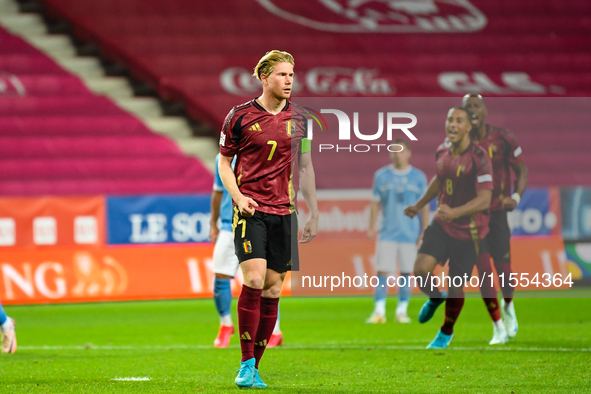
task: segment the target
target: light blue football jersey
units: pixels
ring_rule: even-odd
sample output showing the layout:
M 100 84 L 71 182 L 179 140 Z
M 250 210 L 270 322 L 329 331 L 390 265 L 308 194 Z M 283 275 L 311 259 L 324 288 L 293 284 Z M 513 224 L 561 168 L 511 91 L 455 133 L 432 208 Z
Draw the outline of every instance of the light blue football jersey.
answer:
M 425 192 L 427 188 L 427 180 L 424 173 L 410 165 L 404 170 L 396 170 L 392 164 L 377 170 L 374 176 L 373 193 L 373 202 L 380 202 L 382 207 L 382 214 L 379 240 L 393 241 L 403 243 L 416 243 L 420 234 L 421 226 L 418 215 L 412 219 L 404 214 L 404 208 L 415 204 Z
M 220 230 L 232 231 L 232 224 L 233 206 L 231 197 L 228 192 L 225 188 L 223 184 L 220 176 L 218 167 L 219 161 L 219 154 L 217 154 L 215 160 L 214 182 L 213 189 L 214 191 L 223 192 L 223 195 L 220 208 L 220 218 L 222 224 Z M 232 168 L 234 168 L 236 160 L 235 156 L 232 162 Z

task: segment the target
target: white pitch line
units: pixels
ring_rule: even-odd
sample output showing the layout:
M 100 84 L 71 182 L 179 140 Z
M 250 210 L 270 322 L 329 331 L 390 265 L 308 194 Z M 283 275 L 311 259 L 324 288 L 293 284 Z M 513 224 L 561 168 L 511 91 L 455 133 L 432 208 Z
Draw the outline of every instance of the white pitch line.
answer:
M 209 345 L 182 345 L 160 346 L 130 346 L 126 345 L 118 346 L 19 346 L 19 350 L 203 350 L 214 349 Z M 304 345 L 300 346 L 286 345 L 281 346 L 281 349 L 288 350 L 394 350 L 425 350 L 425 346 L 407 345 L 350 345 L 342 344 L 344 345 L 324 346 Z M 591 352 L 591 348 L 561 348 L 523 347 L 500 346 L 478 347 L 455 346 L 452 346 L 443 350 L 458 351 L 475 351 L 528 352 Z M 232 348 L 238 348 L 237 344 L 229 347 Z
M 147 345 L 143 346 L 119 345 L 115 346 L 111 345 L 91 345 L 93 346 L 83 345 L 79 346 L 75 345 L 65 345 L 49 346 L 44 345 L 40 346 L 19 346 L 19 349 L 23 350 L 161 350 L 178 349 L 182 350 L 184 349 L 205 350 L 213 348 L 211 345 L 182 345 L 160 346 Z M 237 344 L 236 346 L 229 346 L 238 348 Z
M 123 377 L 121 378 L 117 377 L 110 380 L 115 381 L 150 381 L 151 379 L 152 378 L 146 377 Z
M 527 347 L 501 347 L 497 346 L 483 347 L 477 347 L 453 346 L 438 350 L 477 351 L 490 351 L 541 352 L 591 352 L 591 348 L 549 348 Z M 352 346 L 346 345 L 341 346 L 281 346 L 287 350 L 293 349 L 298 350 L 363 350 L 367 349 L 376 350 L 426 350 L 426 346 L 410 346 L 384 345 L 380 346 L 373 345 L 369 346 L 359 345 Z

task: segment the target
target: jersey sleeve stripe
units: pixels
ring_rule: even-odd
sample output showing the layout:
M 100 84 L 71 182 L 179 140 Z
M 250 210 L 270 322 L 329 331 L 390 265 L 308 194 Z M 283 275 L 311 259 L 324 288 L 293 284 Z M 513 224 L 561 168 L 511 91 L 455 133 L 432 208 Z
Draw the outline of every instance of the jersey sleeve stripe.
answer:
M 521 147 L 517 147 L 519 148 L 515 149 L 514 153 L 514 157 L 518 157 L 522 152 L 522 148 Z
M 232 139 L 236 144 L 240 141 L 242 130 L 242 126 L 241 124 L 243 119 L 246 115 L 246 113 L 239 117 L 232 128 Z
M 488 182 L 492 182 L 493 180 L 492 175 L 488 174 L 484 174 L 477 177 L 477 181 L 480 183 Z

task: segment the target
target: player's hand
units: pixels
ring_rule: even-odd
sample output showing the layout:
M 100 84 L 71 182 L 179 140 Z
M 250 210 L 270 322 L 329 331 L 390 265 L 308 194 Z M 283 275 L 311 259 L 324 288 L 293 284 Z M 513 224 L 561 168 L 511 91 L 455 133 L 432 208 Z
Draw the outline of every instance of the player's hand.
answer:
M 456 218 L 454 209 L 445 204 L 442 204 L 439 208 L 438 210 L 439 216 L 443 221 L 450 221 Z
M 367 238 L 372 241 L 376 241 L 377 231 L 375 228 L 372 228 L 368 230 L 367 234 Z
M 318 223 L 318 219 L 316 218 L 312 218 L 312 217 L 306 221 L 302 234 L 302 236 L 299 242 L 302 243 L 309 243 L 317 234 Z
M 517 201 L 516 201 L 510 197 L 505 197 L 502 202 L 502 208 L 506 211 L 512 211 L 516 208 L 517 204 Z
M 258 203 L 251 198 L 242 196 L 244 197 L 237 201 L 236 202 L 237 204 L 241 215 L 244 217 L 250 217 L 254 216 L 255 208 L 258 207 Z
M 210 238 L 211 242 L 215 244 L 217 241 L 218 236 L 219 234 L 219 230 L 217 226 L 217 223 L 213 222 L 212 222 L 210 226 Z
M 412 205 L 414 206 L 409 206 L 404 209 L 404 213 L 405 215 L 411 217 L 409 218 L 413 218 L 420 213 L 420 209 L 417 208 L 416 205 Z

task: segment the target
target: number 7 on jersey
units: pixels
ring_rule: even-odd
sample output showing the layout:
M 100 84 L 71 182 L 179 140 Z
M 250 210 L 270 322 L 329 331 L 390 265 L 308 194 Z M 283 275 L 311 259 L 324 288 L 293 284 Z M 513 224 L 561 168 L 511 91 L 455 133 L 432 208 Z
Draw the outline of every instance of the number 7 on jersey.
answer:
M 267 143 L 267 145 L 271 145 L 271 151 L 269 155 L 267 160 L 270 161 L 272 158 L 275 152 L 277 146 L 277 142 L 273 140 L 269 140 Z

